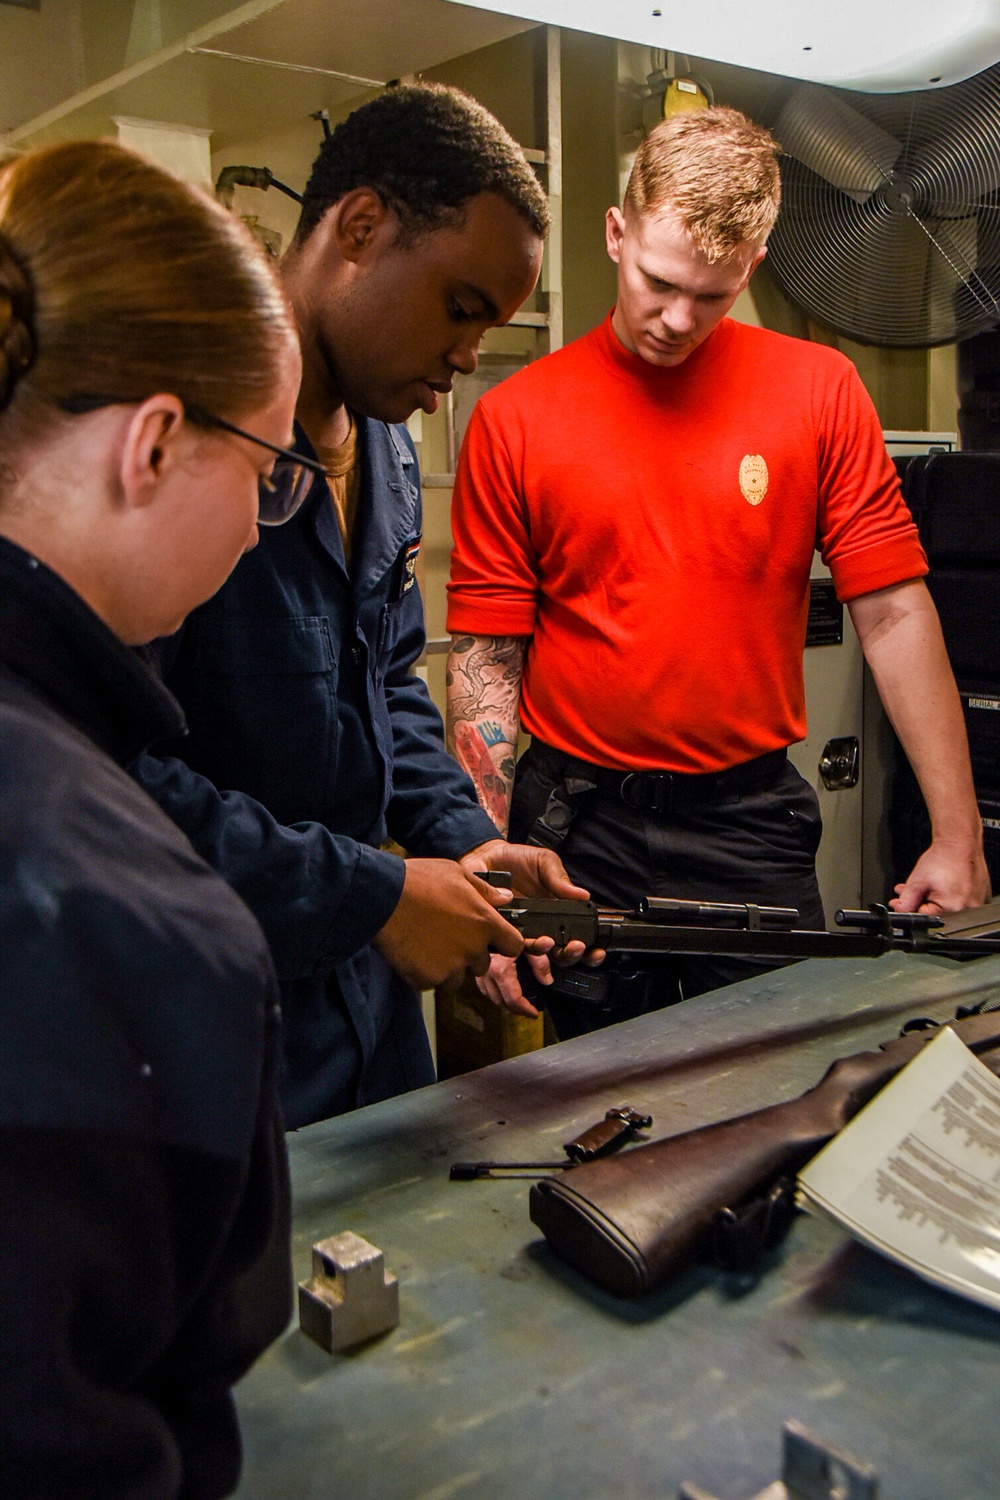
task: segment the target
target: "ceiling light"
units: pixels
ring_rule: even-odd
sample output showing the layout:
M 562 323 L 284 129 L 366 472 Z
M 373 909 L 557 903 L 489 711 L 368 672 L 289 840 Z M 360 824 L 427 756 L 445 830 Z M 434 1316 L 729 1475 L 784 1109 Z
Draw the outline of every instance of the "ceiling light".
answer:
M 900 92 L 945 86 L 963 80 L 1000 61 L 1000 0 L 839 0 L 836 5 L 787 0 L 662 0 L 655 6 L 647 0 L 451 0 L 487 10 L 787 76 L 871 92 Z

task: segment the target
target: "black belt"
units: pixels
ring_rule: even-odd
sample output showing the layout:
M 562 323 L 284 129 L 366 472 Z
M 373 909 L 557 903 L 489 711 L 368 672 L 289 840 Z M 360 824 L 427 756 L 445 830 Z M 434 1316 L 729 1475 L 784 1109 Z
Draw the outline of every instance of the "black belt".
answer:
M 637 811 L 663 815 L 699 805 L 733 799 L 763 790 L 780 778 L 787 761 L 787 750 L 783 748 L 765 754 L 747 762 L 714 773 L 696 774 L 656 771 L 622 773 L 599 767 L 590 767 L 599 796 L 620 801 Z

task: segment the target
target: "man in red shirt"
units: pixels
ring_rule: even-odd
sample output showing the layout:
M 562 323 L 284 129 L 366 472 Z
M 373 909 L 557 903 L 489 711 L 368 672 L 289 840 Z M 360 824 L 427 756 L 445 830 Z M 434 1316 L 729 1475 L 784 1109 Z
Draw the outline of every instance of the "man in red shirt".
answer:
M 934 840 L 892 902 L 900 910 L 948 911 L 980 903 L 990 891 L 962 716 L 934 607 L 924 584 L 926 561 L 883 443 L 877 416 L 851 363 L 834 350 L 733 322 L 726 315 L 761 260 L 778 209 L 780 184 L 773 140 L 735 110 L 714 109 L 665 121 L 642 143 L 621 211 L 607 211 L 607 250 L 618 267 L 618 301 L 607 321 L 584 338 L 524 370 L 482 398 L 469 425 L 456 483 L 450 615 L 450 739 L 500 829 L 506 828 L 519 717 L 533 741 L 519 768 L 510 816 L 512 835 L 558 847 L 568 869 L 600 902 L 628 907 L 644 893 L 797 906 L 804 925 L 825 925 L 813 863 L 821 829 L 816 796 L 787 760 L 786 747 L 806 733 L 802 660 L 812 554 L 818 545 L 853 620 L 888 712 L 912 761 L 931 814 Z M 729 982 L 763 966 L 716 957 L 670 961 L 653 986 L 638 976 L 619 978 L 595 1005 L 553 1013 L 563 1035 Z M 493 997 L 520 1005 L 506 968 L 494 962 Z

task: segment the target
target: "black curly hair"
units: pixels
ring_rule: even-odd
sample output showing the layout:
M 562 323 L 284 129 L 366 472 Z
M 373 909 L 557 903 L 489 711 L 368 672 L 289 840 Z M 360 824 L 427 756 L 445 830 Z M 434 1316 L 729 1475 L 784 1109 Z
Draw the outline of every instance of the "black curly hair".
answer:
M 427 231 L 460 222 L 464 205 L 480 193 L 491 192 L 508 201 L 543 239 L 549 228 L 548 202 L 517 143 L 490 112 L 463 91 L 439 85 L 398 85 L 358 108 L 336 127 L 323 144 L 306 187 L 295 240 L 303 242 L 330 207 L 355 188 L 371 187 L 400 219 L 400 242 L 409 243 Z

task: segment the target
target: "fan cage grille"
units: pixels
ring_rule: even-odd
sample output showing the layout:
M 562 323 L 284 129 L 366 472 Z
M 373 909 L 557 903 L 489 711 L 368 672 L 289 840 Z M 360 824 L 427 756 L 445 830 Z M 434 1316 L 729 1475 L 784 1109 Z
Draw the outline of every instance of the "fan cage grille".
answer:
M 860 342 L 892 347 L 928 347 L 961 339 L 1000 325 L 1000 70 L 1000 65 L 949 89 L 909 95 L 866 96 L 804 84 L 787 100 L 772 127 L 782 148 L 783 206 L 769 244 L 769 265 L 780 286 L 810 317 Z

